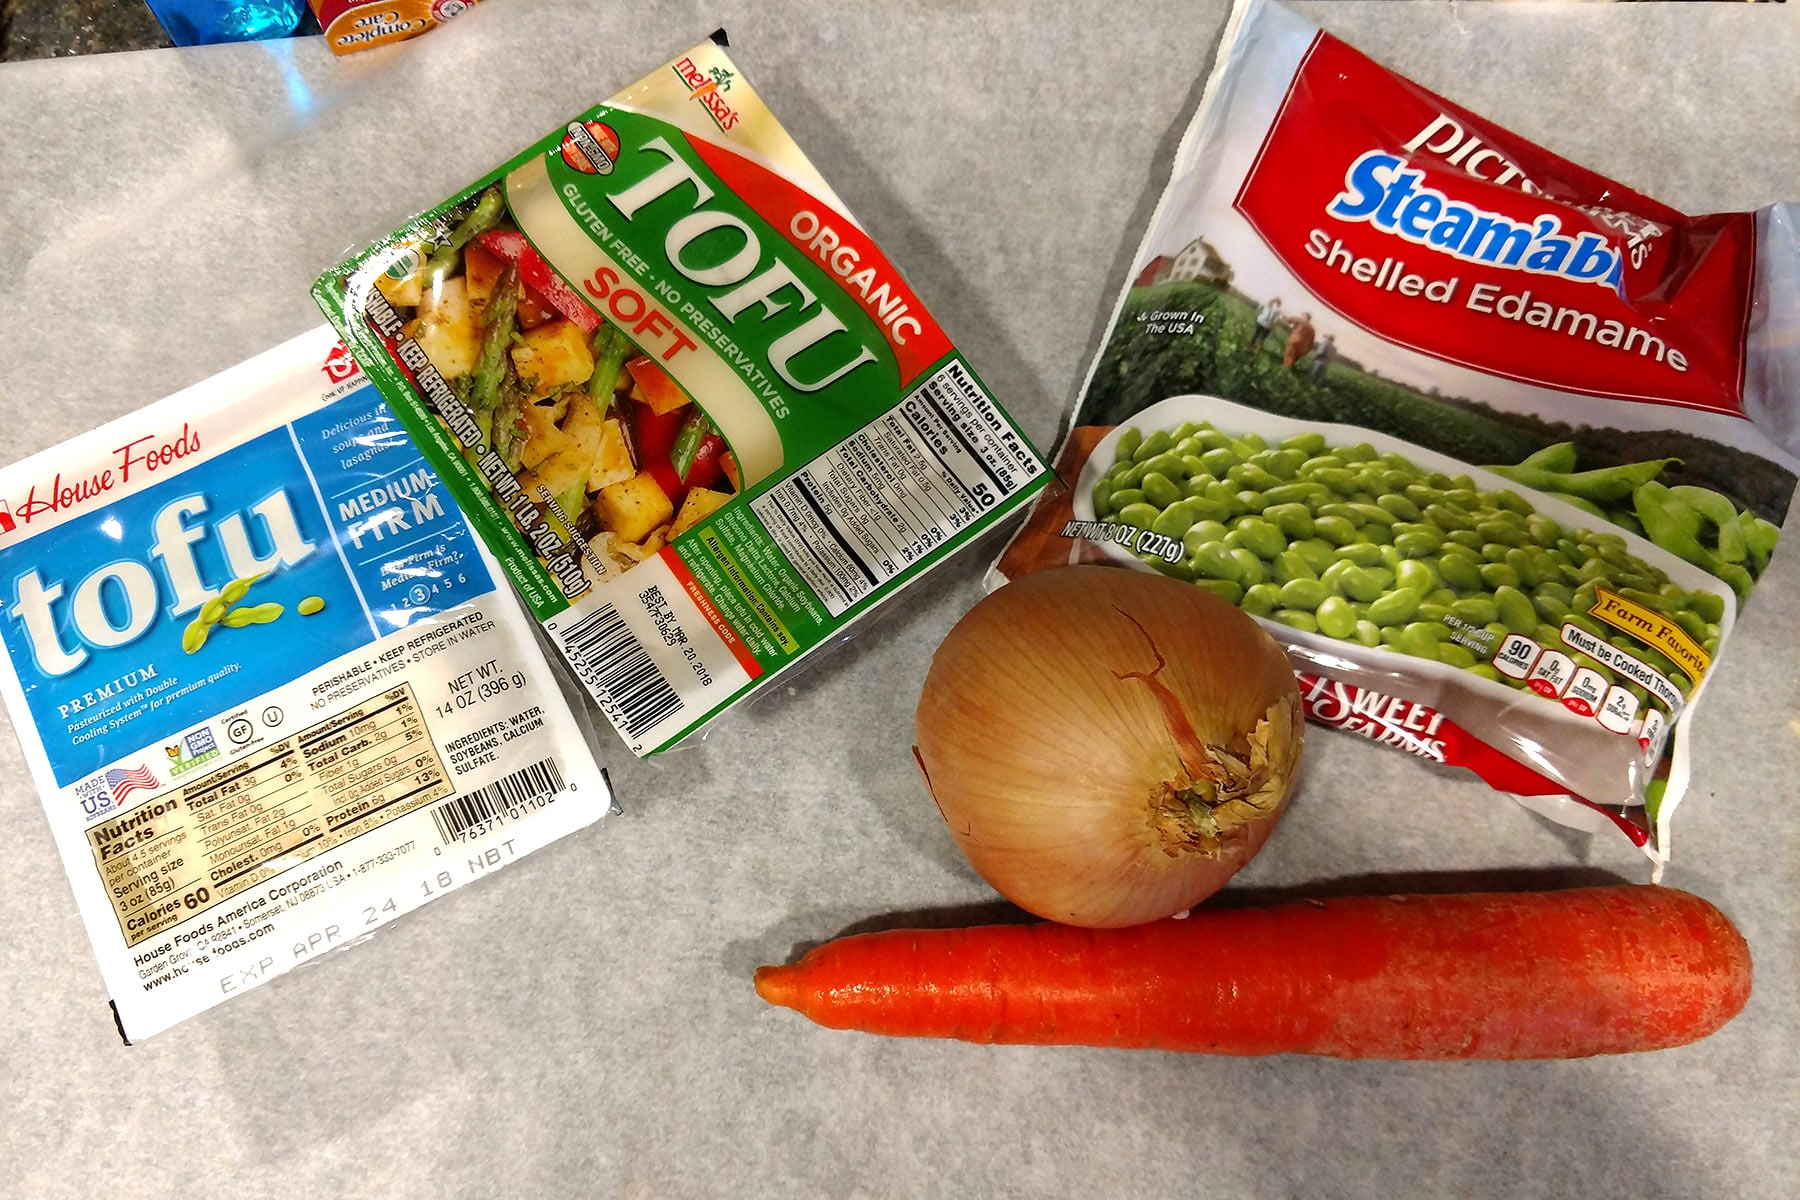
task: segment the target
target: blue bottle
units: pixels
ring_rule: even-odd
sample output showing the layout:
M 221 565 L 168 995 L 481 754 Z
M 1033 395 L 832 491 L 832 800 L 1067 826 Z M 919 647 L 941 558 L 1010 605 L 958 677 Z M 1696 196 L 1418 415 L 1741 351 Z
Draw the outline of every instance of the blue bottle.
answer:
M 147 0 L 148 6 L 176 45 L 192 45 L 288 37 L 298 28 L 306 7 L 305 0 Z

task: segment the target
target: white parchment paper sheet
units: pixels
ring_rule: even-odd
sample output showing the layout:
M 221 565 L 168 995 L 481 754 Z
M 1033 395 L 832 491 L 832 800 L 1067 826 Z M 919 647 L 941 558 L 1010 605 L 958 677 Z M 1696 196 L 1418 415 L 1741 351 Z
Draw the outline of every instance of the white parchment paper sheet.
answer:
M 1699 720 L 1698 786 L 1680 814 L 1671 882 L 1714 899 L 1741 924 L 1757 957 L 1757 989 L 1744 1015 L 1708 1042 L 1650 1056 L 1570 1063 L 1423 1065 L 1225 1059 L 882 1040 L 821 1030 L 754 998 L 751 969 L 850 928 L 975 921 L 1006 913 L 958 856 L 909 758 L 913 703 L 933 647 L 973 600 L 993 545 L 964 557 L 794 688 L 723 724 L 700 749 L 646 765 L 617 754 L 612 777 L 628 813 L 138 1048 L 121 1048 L 41 814 L 10 738 L 0 748 L 0 826 L 7 830 L 0 917 L 1 1192 L 25 1196 L 303 1195 L 550 1196 L 1775 1196 L 1795 1191 L 1797 858 L 1800 553 L 1786 547 L 1749 609 Z M 336 61 L 315 41 L 114 55 L 0 66 L 0 455 L 10 461 L 203 377 L 318 323 L 307 286 L 323 266 L 723 24 L 739 62 L 1040 445 L 1050 446 L 1122 278 L 1226 11 L 1221 3 L 561 3 L 503 0 L 410 45 Z M 1692 211 L 1753 206 L 1800 194 L 1800 5 L 1340 4 L 1306 11 L 1376 56 L 1556 150 Z M 1236 885 L 1259 894 L 1574 883 L 1643 876 L 1636 849 L 1555 828 L 1468 781 L 1339 735 L 1313 734 L 1304 788 L 1272 845 Z

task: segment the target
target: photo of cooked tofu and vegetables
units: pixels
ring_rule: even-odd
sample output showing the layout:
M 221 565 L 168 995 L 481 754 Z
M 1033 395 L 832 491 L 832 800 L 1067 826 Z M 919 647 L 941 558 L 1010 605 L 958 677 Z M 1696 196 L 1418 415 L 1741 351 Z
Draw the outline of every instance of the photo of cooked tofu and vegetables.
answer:
M 473 413 L 480 431 L 562 537 L 574 532 L 610 574 L 627 570 L 715 511 L 739 491 L 741 481 L 732 451 L 709 417 L 652 358 L 566 289 L 532 286 L 525 275 L 547 270 L 508 218 L 497 186 L 476 197 L 442 240 L 406 246 L 373 284 L 406 322 L 404 329 Z

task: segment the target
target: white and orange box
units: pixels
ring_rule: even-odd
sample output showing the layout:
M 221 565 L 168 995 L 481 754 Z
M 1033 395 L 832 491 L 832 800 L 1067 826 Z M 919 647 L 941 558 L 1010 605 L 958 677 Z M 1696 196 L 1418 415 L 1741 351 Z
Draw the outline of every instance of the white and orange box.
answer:
M 308 0 L 333 53 L 342 55 L 410 39 L 460 15 L 473 7 L 477 0 Z

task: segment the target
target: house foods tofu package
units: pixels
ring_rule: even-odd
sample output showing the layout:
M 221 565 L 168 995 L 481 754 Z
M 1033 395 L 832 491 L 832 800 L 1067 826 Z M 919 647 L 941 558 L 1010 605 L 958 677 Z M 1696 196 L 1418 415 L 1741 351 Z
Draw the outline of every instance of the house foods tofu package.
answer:
M 1045 481 L 1045 465 L 889 262 L 717 45 L 708 41 L 584 114 L 321 278 L 314 294 L 630 748 L 643 755 L 671 746 L 752 689 L 763 685 L 1026 501 Z
M 151 406 L 0 471 L 0 636 L 7 650 L 0 684 L 127 1041 L 143 1038 L 310 959 L 598 818 L 610 808 L 609 788 L 521 609 L 450 496 L 333 334 L 324 327 Z
M 1185 137 L 1059 455 L 1055 483 L 997 565 L 991 584 L 1042 568 L 1089 561 L 1162 572 L 1240 604 L 1288 647 L 1311 719 L 1477 775 L 1569 825 L 1623 830 L 1661 866 L 1669 852 L 1669 819 L 1688 783 L 1686 735 L 1697 698 L 1771 554 L 1795 488 L 1795 379 L 1800 378 L 1800 254 L 1794 206 L 1691 218 L 1538 147 L 1387 70 L 1282 8 L 1254 1 L 1235 9 L 1202 104 Z

